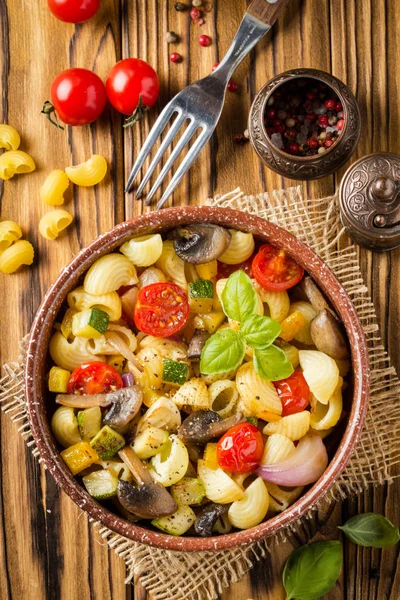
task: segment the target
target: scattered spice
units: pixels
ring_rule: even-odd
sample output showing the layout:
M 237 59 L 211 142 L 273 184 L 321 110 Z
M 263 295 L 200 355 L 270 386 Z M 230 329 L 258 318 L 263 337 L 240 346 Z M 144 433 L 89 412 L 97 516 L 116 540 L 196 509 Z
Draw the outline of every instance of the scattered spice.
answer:
M 202 0 L 192 0 L 192 6 L 197 7 L 203 6 L 202 5 Z
M 204 47 L 207 47 L 211 45 L 212 41 L 210 36 L 206 35 L 201 35 L 199 38 L 199 44 Z
M 179 53 L 175 52 L 172 52 L 170 56 L 170 61 L 173 63 L 178 63 L 182 61 L 182 57 Z
M 201 13 L 199 9 L 197 8 L 192 8 L 190 12 L 191 19 L 195 21 L 201 17 Z
M 212 69 L 212 73 L 213 72 L 217 69 L 220 64 L 221 63 L 217 62 L 213 65 Z
M 235 143 L 240 144 L 245 144 L 247 141 L 248 143 L 248 137 L 245 136 L 245 134 L 241 133 L 237 134 L 235 134 L 233 139 Z
M 239 87 L 238 85 L 234 80 L 230 80 L 227 87 L 228 91 L 233 92 L 237 92 Z
M 185 4 L 181 2 L 176 2 L 174 6 L 175 10 L 178 11 L 184 11 L 188 10 L 189 7 Z
M 179 39 L 176 33 L 172 31 L 168 31 L 166 35 L 166 39 L 167 43 L 176 43 L 178 40 Z

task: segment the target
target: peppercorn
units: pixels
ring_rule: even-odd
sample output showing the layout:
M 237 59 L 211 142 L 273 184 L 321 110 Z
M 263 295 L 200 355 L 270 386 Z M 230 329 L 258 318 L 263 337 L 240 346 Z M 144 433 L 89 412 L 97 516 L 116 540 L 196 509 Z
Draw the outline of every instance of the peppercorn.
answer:
M 203 6 L 202 5 L 202 0 L 192 0 L 192 6 L 197 7 Z
M 201 13 L 199 9 L 197 8 L 192 8 L 190 12 L 190 17 L 191 15 L 192 20 L 196 20 L 200 18 L 201 17 Z
M 338 130 L 342 130 L 344 127 L 345 123 L 346 122 L 342 119 L 337 122 L 337 126 Z
M 172 31 L 168 31 L 166 35 L 166 39 L 167 43 L 175 43 L 178 41 L 178 37 L 176 33 Z
M 176 2 L 174 6 L 175 10 L 179 12 L 180 11 L 184 11 L 188 10 L 189 7 L 185 4 L 181 2 Z
M 228 91 L 233 92 L 237 92 L 238 88 L 238 84 L 234 81 L 232 80 L 228 83 L 227 87 Z
M 201 35 L 199 38 L 199 43 L 201 46 L 206 47 L 210 46 L 212 42 L 211 38 L 207 35 Z
M 244 134 L 240 133 L 238 134 L 236 134 L 233 139 L 235 143 L 239 144 L 243 144 L 247 142 L 248 140 Z
M 174 63 L 178 63 L 182 61 L 182 57 L 179 53 L 173 52 L 170 56 L 170 61 Z
M 217 69 L 220 64 L 221 63 L 217 62 L 213 65 L 212 69 L 212 73 L 213 72 Z

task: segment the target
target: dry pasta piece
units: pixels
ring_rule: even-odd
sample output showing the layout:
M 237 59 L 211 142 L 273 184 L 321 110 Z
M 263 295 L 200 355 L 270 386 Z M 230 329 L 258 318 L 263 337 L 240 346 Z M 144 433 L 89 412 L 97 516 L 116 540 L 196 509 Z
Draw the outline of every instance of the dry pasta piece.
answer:
M 241 231 L 230 229 L 231 237 L 231 241 L 227 249 L 218 259 L 220 262 L 228 264 L 238 264 L 248 259 L 253 253 L 255 245 L 253 235 L 250 233 L 246 233 Z
M 330 429 L 336 425 L 341 417 L 342 409 L 342 391 L 343 379 L 339 376 L 339 382 L 334 392 L 330 398 L 327 404 L 322 404 L 312 395 L 310 400 L 311 408 L 311 413 L 310 424 L 313 429 L 318 430 L 326 430 Z
M 0 124 L 0 148 L 7 150 L 17 150 L 20 144 L 20 136 L 15 128 L 7 124 Z
M 284 319 L 281 323 L 282 331 L 281 329 L 280 338 L 287 342 L 293 340 L 296 336 L 303 328 L 307 326 L 307 321 L 302 312 L 296 311 Z
M 203 380 L 199 378 L 192 378 L 183 384 L 177 391 L 172 398 L 175 403 L 178 407 L 189 406 L 195 409 L 208 409 L 210 406 L 210 399 L 207 387 Z
M 269 423 L 263 428 L 263 433 L 267 435 L 278 433 L 285 436 L 291 440 L 296 441 L 303 437 L 306 434 L 310 427 L 310 412 L 305 410 L 301 412 L 283 417 L 280 421 L 273 423 Z
M 3 251 L 0 255 L 0 271 L 7 274 L 14 273 L 17 269 L 23 265 L 30 265 L 33 263 L 34 255 L 34 249 L 31 243 L 25 240 L 19 240 Z
M 294 336 L 296 340 L 307 345 L 314 345 L 313 341 L 310 334 L 310 324 L 312 320 L 316 317 L 317 313 L 316 311 L 310 303 L 300 301 L 293 303 L 290 307 L 290 314 L 297 312 L 301 313 L 306 319 L 306 323 L 302 329 Z
M 64 204 L 64 194 L 68 187 L 69 187 L 70 181 L 66 173 L 63 170 L 57 169 L 50 172 L 40 189 L 40 199 L 46 204 L 52 206 L 58 206 Z
M 1 253 L 12 245 L 16 241 L 22 237 L 22 232 L 18 224 L 12 221 L 2 221 L 0 224 L 0 253 Z
M 107 173 L 107 162 L 103 156 L 95 154 L 85 162 L 78 165 L 64 168 L 68 177 L 74 184 L 87 187 L 89 186 L 93 186 L 101 182 Z
M 244 496 L 245 492 L 228 474 L 219 467 L 214 469 L 207 467 L 204 460 L 198 460 L 198 474 L 205 487 L 206 493 L 206 497 L 213 502 L 225 504 L 239 500 Z
M 121 246 L 120 251 L 123 254 L 137 266 L 140 267 L 146 267 L 155 263 L 161 256 L 163 248 L 163 242 L 160 233 L 133 238 Z
M 39 232 L 45 239 L 49 240 L 53 240 L 57 238 L 60 232 L 67 228 L 71 224 L 73 220 L 73 216 L 68 212 L 62 209 L 58 209 L 47 213 L 42 217 L 39 223 Z
M 279 433 L 274 433 L 268 437 L 264 448 L 264 452 L 261 460 L 261 464 L 267 465 L 278 463 L 286 458 L 294 451 L 295 447 L 293 441 L 286 436 Z
M 8 180 L 17 174 L 22 174 L 34 171 L 36 167 L 34 162 L 31 156 L 24 152 L 19 150 L 11 150 L 3 153 L 0 157 L 0 178 L 4 180 Z
M 118 290 L 121 286 L 130 286 L 135 285 L 138 281 L 135 267 L 129 259 L 118 253 L 111 253 L 100 258 L 92 265 L 86 274 L 83 286 L 85 292 L 94 295 L 99 295 L 106 294 L 110 292 Z
M 303 371 L 303 374 L 311 391 L 320 403 L 327 404 L 330 398 L 334 392 L 339 382 L 339 370 L 334 359 L 323 353 L 318 351 L 308 350 L 299 350 L 299 356 L 300 364 Z
M 185 263 L 176 253 L 174 247 L 174 242 L 171 240 L 164 241 L 161 255 L 157 261 L 156 266 L 163 271 L 169 280 L 178 285 L 184 290 L 187 291 L 188 286 L 185 273 Z
M 82 311 L 94 307 L 101 309 L 109 315 L 111 321 L 117 321 L 121 318 L 122 312 L 121 300 L 116 291 L 113 291 L 105 294 L 97 295 L 86 293 L 82 285 L 68 294 L 67 299 L 68 304 L 73 310 Z
M 269 502 L 269 494 L 265 484 L 262 478 L 258 476 L 248 487 L 244 492 L 244 497 L 233 502 L 228 511 L 228 519 L 233 526 L 239 529 L 248 529 L 257 525 L 262 522 L 268 512 Z
M 280 415 L 282 412 L 282 404 L 277 392 L 272 382 L 262 379 L 256 372 L 252 362 L 248 362 L 241 366 L 238 371 L 236 377 L 236 384 L 241 400 L 245 416 L 256 416 L 264 411 L 269 411 Z

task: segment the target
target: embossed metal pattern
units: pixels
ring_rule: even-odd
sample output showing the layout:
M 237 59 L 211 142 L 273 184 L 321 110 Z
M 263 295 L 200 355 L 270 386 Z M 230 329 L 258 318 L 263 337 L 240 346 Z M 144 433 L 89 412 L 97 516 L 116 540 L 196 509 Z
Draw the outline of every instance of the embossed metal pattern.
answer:
M 358 143 L 361 129 L 361 117 L 357 102 L 354 96 L 347 86 L 334 76 L 322 71 L 314 69 L 296 69 L 282 73 L 270 80 L 260 91 L 255 98 L 250 111 L 248 127 L 252 144 L 260 158 L 273 170 L 281 175 L 291 179 L 306 180 L 322 178 L 338 170 L 352 155 Z M 338 95 L 342 103 L 344 112 L 345 126 L 339 139 L 329 150 L 322 155 L 304 157 L 290 156 L 273 145 L 264 127 L 264 112 L 269 99 L 277 87 L 291 79 L 300 78 L 312 78 L 325 83 Z
M 400 156 L 392 153 L 380 153 L 368 155 L 357 161 L 348 169 L 343 178 L 340 187 L 340 197 L 341 219 L 352 239 L 358 243 L 371 249 L 388 250 L 400 246 Z

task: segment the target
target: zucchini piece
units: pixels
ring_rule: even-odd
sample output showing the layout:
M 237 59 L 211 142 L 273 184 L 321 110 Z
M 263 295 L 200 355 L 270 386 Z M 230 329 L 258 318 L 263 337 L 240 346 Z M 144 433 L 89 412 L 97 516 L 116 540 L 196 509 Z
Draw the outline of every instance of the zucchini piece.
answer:
M 69 339 L 72 333 L 72 321 L 73 317 L 78 311 L 74 309 L 70 308 L 68 308 L 65 313 L 62 321 L 60 329 L 62 334 L 64 338 Z
M 125 446 L 125 441 L 122 435 L 115 431 L 109 426 L 105 425 L 91 441 L 90 445 L 104 461 L 111 458 L 121 449 Z
M 77 474 L 90 466 L 95 462 L 99 460 L 99 458 L 95 450 L 86 442 L 80 442 L 62 451 L 60 454 L 61 456 L 73 475 Z
M 173 498 L 178 505 L 199 505 L 205 496 L 205 488 L 203 482 L 197 478 L 185 477 L 171 487 L 171 494 Z
M 167 442 L 169 438 L 169 433 L 162 429 L 150 426 L 137 435 L 132 446 L 134 451 L 140 459 L 146 459 L 152 457 L 162 450 L 163 447 Z
M 103 500 L 111 498 L 117 494 L 118 484 L 118 478 L 108 469 L 102 469 L 102 470 L 93 472 L 83 477 L 82 480 L 87 491 L 92 497 L 98 500 Z
M 50 392 L 61 393 L 66 393 L 68 381 L 71 374 L 70 372 L 66 370 L 59 367 L 53 366 L 50 370 L 49 374 L 48 385 Z
M 112 355 L 106 357 L 106 362 L 116 370 L 120 375 L 122 374 L 126 359 L 121 355 Z
M 81 437 L 83 440 L 88 441 L 96 435 L 97 435 L 101 428 L 101 423 L 102 413 L 100 407 L 96 406 L 98 407 L 93 407 L 79 411 L 77 415 L 78 426 Z
M 212 282 L 208 280 L 200 279 L 189 284 L 189 304 L 191 312 L 202 313 L 207 313 L 211 312 L 213 305 L 213 301 L 214 295 Z
M 72 332 L 74 336 L 77 336 L 89 338 L 98 338 L 106 332 L 110 318 L 108 314 L 102 310 L 96 307 L 94 307 L 75 314 L 72 319 Z
M 196 516 L 193 510 L 188 506 L 179 506 L 177 511 L 171 515 L 157 518 L 151 521 L 152 525 L 164 532 L 172 535 L 179 536 L 187 532 L 194 523 L 196 519 Z
M 186 382 L 189 372 L 189 367 L 186 363 L 174 361 L 169 359 L 164 359 L 163 364 L 162 380 L 165 382 L 181 385 Z
M 124 462 L 116 460 L 110 460 L 108 461 L 101 461 L 101 465 L 104 469 L 108 469 L 114 476 L 121 480 L 130 482 L 133 478 L 132 474 L 128 467 Z

